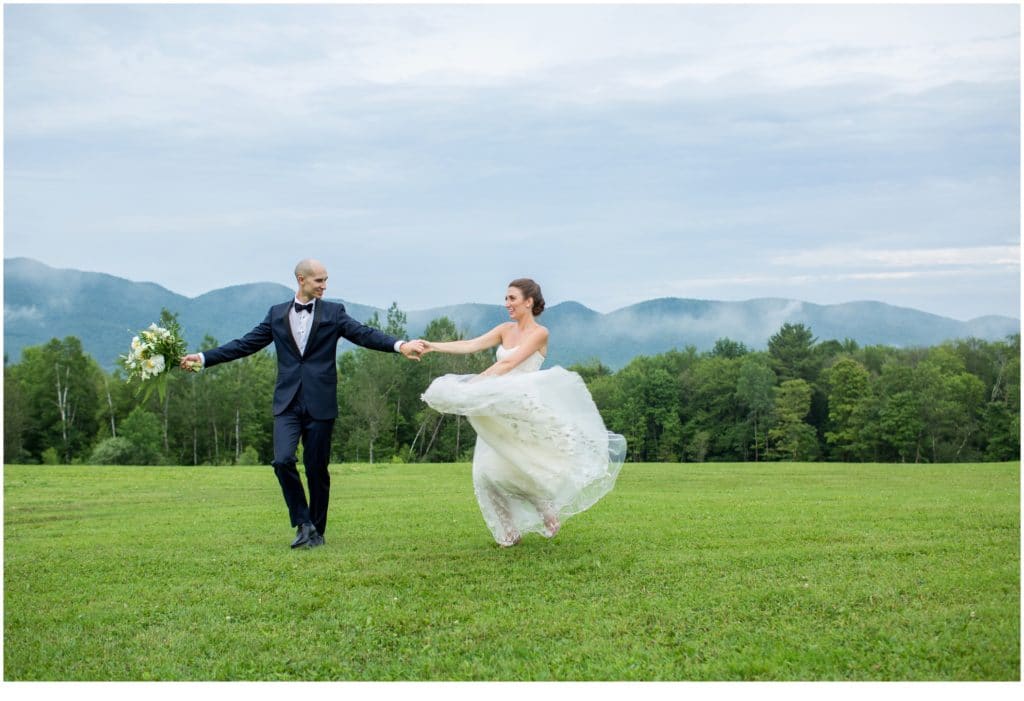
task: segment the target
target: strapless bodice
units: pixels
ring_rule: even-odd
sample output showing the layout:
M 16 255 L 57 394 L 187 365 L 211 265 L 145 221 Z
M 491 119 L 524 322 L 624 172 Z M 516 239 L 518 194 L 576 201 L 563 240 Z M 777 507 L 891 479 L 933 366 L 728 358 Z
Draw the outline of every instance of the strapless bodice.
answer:
M 513 369 L 509 371 L 510 373 L 523 372 L 531 372 L 539 370 L 546 357 L 536 350 L 534 353 Z M 496 357 L 499 362 L 506 358 L 514 352 L 518 346 L 507 349 L 502 345 L 497 346 Z

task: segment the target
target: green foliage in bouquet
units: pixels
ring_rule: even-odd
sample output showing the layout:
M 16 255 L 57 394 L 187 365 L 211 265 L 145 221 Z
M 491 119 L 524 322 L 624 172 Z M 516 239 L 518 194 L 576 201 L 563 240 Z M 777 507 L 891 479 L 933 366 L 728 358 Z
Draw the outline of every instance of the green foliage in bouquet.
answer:
M 161 309 L 160 325 L 152 324 L 133 338 L 129 353 L 121 357 L 121 362 L 128 374 L 128 381 L 138 380 L 140 384 L 137 391 L 143 402 L 147 401 L 155 388 L 162 402 L 165 400 L 170 370 L 178 365 L 186 354 L 187 346 L 177 319 L 177 314 L 173 314 L 166 309 Z

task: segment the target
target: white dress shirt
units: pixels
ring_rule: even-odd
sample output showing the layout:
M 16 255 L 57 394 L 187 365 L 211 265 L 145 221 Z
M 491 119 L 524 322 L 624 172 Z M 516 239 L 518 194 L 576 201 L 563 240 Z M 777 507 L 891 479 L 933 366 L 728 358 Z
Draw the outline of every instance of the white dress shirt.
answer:
M 307 304 L 311 303 L 315 305 L 317 301 L 315 298 L 308 303 L 304 303 L 296 298 L 293 305 L 289 308 L 289 322 L 293 338 L 301 354 L 304 354 L 309 332 L 311 330 L 314 306 L 312 311 L 297 311 L 294 304 Z

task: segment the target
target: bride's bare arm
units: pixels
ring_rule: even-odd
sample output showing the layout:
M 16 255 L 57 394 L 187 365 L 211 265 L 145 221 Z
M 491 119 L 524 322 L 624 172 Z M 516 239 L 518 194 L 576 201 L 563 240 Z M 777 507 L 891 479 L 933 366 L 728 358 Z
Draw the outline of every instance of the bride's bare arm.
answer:
M 505 358 L 496 362 L 480 375 L 487 376 L 497 376 L 505 374 L 517 366 L 536 352 L 546 347 L 548 342 L 549 333 L 546 328 L 539 326 L 529 336 L 521 340 L 513 353 Z
M 499 325 L 486 333 L 473 339 L 445 342 L 436 342 L 424 341 L 428 353 L 432 351 L 454 354 L 469 354 L 493 347 L 501 343 L 501 329 L 503 325 Z

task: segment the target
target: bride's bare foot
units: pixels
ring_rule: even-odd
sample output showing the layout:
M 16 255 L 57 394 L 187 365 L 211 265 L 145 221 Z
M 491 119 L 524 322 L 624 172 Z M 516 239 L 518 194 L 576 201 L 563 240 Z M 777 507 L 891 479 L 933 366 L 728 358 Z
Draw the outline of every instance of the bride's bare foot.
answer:
M 552 539 L 560 530 L 560 522 L 556 514 L 551 511 L 545 511 L 542 515 L 546 529 L 545 536 Z
M 504 539 L 498 542 L 498 545 L 503 548 L 513 547 L 521 542 L 521 535 L 516 529 L 508 529 L 505 534 Z

